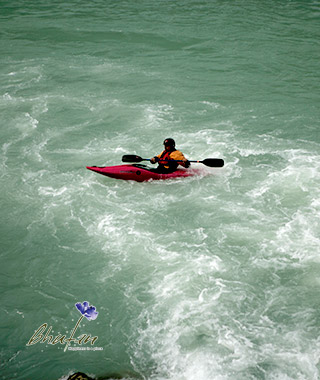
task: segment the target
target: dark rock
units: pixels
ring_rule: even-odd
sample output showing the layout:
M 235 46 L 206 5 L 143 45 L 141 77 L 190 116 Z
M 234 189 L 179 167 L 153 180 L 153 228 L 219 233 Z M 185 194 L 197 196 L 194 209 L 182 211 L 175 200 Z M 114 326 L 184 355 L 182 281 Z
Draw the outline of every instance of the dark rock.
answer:
M 67 380 L 94 380 L 94 379 L 88 376 L 84 373 L 80 372 L 78 372 L 74 374 L 70 376 L 69 376 Z

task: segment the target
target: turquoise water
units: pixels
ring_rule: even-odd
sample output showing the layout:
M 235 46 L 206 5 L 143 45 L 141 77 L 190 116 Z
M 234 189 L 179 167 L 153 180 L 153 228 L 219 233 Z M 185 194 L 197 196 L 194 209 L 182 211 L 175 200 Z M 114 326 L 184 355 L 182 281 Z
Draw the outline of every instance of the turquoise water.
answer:
M 318 379 L 320 348 L 320 257 L 319 215 L 320 207 L 320 110 L 320 1 L 151 1 L 28 1 L 0 1 L 1 215 L 1 301 L 2 307 L 0 373 L 2 379 L 63 380 L 76 370 L 98 377 L 155 380 L 179 380 Z M 110 179 L 88 171 L 86 165 L 118 165 L 123 154 L 137 154 L 148 158 L 161 151 L 163 138 L 174 137 L 178 146 L 189 159 L 224 158 L 226 165 L 220 170 L 199 165 L 204 175 L 184 179 L 138 183 Z M 99 314 L 95 321 L 83 320 L 77 332 L 98 337 L 93 350 L 64 350 L 64 345 L 43 343 L 27 344 L 37 328 L 44 323 L 52 327 L 51 335 L 69 335 L 81 315 L 74 305 L 84 300 L 95 306 Z M 73 343 L 74 348 L 89 347 Z

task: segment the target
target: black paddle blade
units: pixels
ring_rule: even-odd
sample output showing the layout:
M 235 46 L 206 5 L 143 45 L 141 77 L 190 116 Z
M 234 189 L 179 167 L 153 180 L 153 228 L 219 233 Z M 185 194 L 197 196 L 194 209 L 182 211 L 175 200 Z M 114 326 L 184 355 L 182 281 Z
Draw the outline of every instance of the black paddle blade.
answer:
M 223 159 L 213 158 L 209 158 L 199 162 L 209 167 L 223 167 L 224 165 L 224 161 Z
M 140 156 L 134 155 L 123 155 L 122 158 L 122 162 L 141 162 L 143 160 Z

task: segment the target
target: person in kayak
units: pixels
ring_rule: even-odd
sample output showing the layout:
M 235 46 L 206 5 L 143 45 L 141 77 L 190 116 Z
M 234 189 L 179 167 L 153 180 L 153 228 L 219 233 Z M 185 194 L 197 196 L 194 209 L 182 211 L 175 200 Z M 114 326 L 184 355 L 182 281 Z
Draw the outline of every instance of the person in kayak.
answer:
M 186 159 L 181 151 L 175 149 L 175 141 L 171 138 L 166 138 L 163 143 L 165 148 L 163 152 L 156 156 L 150 159 L 151 164 L 159 163 L 159 165 L 154 171 L 161 173 L 171 173 L 177 170 L 178 166 L 180 165 L 186 168 L 190 167 L 190 162 Z M 180 162 L 176 162 L 177 159 Z

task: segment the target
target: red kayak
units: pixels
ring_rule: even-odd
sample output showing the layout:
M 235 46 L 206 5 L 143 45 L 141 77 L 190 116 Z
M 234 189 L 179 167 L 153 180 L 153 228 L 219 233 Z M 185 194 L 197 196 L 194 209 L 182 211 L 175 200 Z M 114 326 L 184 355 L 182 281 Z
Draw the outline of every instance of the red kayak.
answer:
M 147 166 L 138 164 L 126 164 L 124 165 L 101 167 L 93 166 L 91 167 L 87 166 L 87 169 L 91 170 L 95 172 L 112 178 L 126 180 L 132 180 L 140 182 L 152 180 L 162 180 L 193 176 L 199 174 L 199 170 L 195 169 L 178 169 L 172 173 L 162 174 L 158 173 L 151 169 Z

